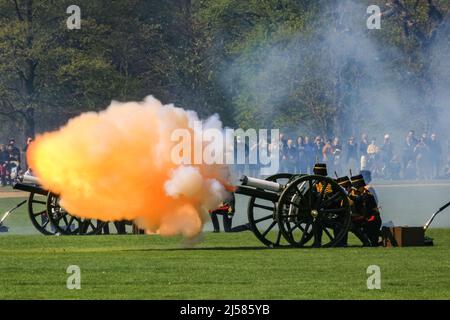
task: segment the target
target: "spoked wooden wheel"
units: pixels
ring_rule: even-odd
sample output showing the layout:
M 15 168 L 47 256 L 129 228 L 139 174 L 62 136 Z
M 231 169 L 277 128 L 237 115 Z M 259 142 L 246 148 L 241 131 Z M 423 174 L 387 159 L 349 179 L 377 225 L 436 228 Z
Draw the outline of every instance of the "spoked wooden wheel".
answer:
M 86 219 L 70 215 L 65 209 L 60 206 L 59 201 L 59 196 L 49 192 L 46 203 L 48 215 L 50 220 L 57 232 L 66 235 L 91 235 L 100 233 L 105 224 L 106 223 L 98 220 Z
M 292 246 L 282 236 L 281 232 L 277 227 L 277 223 L 275 219 L 276 203 L 266 200 L 260 199 L 252 196 L 249 201 L 248 210 L 248 219 L 251 229 L 257 238 L 264 244 L 269 247 Z M 285 185 L 294 174 L 280 173 L 266 178 L 266 180 L 277 182 Z
M 277 206 L 277 214 L 276 218 L 280 230 L 282 234 L 290 244 L 299 247 L 332 247 L 337 245 L 347 233 L 350 225 L 351 215 L 350 205 L 345 191 L 333 180 L 327 177 L 312 175 L 307 175 L 299 178 L 290 183 L 288 187 L 281 194 Z
M 31 192 L 29 196 L 28 205 L 28 213 L 32 223 L 36 229 L 40 232 L 45 235 L 53 235 L 57 232 L 53 226 L 48 216 L 46 203 L 47 199 L 46 195 L 39 194 L 37 193 Z

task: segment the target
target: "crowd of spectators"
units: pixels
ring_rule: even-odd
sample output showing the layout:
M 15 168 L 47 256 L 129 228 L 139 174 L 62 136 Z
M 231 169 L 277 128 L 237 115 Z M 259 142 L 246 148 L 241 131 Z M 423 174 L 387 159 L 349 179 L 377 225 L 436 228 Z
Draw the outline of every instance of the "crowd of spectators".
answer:
M 246 145 L 246 162 L 249 163 L 248 155 L 259 148 L 268 148 L 270 153 L 279 152 L 279 172 L 312 174 L 314 164 L 319 162 L 327 164 L 328 170 L 331 174 L 340 176 L 358 172 L 362 170 L 371 170 L 373 178 L 391 180 L 405 179 L 410 180 L 450 179 L 450 143 L 447 142 L 446 148 L 435 133 L 429 134 L 425 132 L 420 137 L 416 137 L 415 133 L 412 129 L 406 136 L 403 145 L 395 147 L 389 134 L 385 134 L 382 143 L 378 144 L 376 138 L 369 139 L 368 134 L 362 134 L 359 140 L 352 136 L 343 143 L 338 136 L 330 139 L 319 136 L 312 137 L 306 136 L 289 137 L 280 133 L 279 145 L 275 145 L 262 141 L 253 146 Z M 9 139 L 8 144 L 0 144 L 0 186 L 10 185 L 14 179 L 28 169 L 25 156 L 28 146 L 32 142 L 32 138 L 28 138 L 24 147 L 21 151 L 16 145 L 15 139 Z M 256 164 L 245 165 L 241 164 L 235 166 L 238 175 L 245 173 L 255 177 L 260 175 L 260 166 Z M 256 162 L 259 163 L 259 152 L 254 152 L 257 156 Z
M 8 144 L 0 144 L 0 185 L 4 186 L 12 184 L 14 180 L 17 177 L 27 169 L 26 159 L 25 156 L 28 146 L 31 142 L 33 138 L 28 138 L 25 146 L 21 151 L 19 147 L 17 147 L 15 139 L 9 139 Z
M 420 137 L 416 137 L 415 132 L 410 130 L 405 138 L 404 143 L 394 146 L 390 134 L 385 134 L 382 142 L 378 144 L 375 137 L 371 138 L 366 134 L 362 134 L 360 138 L 351 137 L 344 141 L 337 137 L 330 139 L 319 136 L 288 136 L 280 134 L 279 147 L 268 145 L 272 152 L 279 152 L 280 165 L 279 172 L 311 174 L 315 163 L 326 163 L 330 174 L 340 176 L 358 172 L 362 170 L 370 170 L 374 178 L 378 179 L 393 180 L 404 179 L 411 180 L 450 179 L 450 145 L 447 141 L 446 149 L 435 133 L 423 133 Z M 237 171 L 258 177 L 259 165 L 249 165 L 246 171 L 242 165 Z M 248 151 L 252 150 L 256 146 L 249 146 Z
M 450 158 L 449 145 L 445 151 L 441 142 L 436 134 L 423 133 L 419 138 L 415 137 L 415 132 L 411 130 L 406 136 L 404 144 L 399 148 L 395 148 L 390 135 L 385 133 L 382 143 L 378 144 L 375 138 L 369 139 L 367 134 L 362 134 L 358 142 L 353 136 L 343 143 L 339 137 L 328 139 L 316 136 L 313 141 L 308 137 L 299 136 L 295 139 L 280 137 L 280 172 L 311 173 L 315 162 L 325 162 L 331 173 L 339 175 L 347 175 L 349 171 L 370 170 L 374 178 L 391 180 L 404 179 L 412 180 L 417 179 L 426 180 L 444 178 L 450 178 Z

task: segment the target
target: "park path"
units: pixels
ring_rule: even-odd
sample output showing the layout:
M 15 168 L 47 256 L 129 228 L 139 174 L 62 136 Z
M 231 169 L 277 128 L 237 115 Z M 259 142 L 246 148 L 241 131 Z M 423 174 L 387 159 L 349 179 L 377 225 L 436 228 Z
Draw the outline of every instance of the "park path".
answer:
M 29 193 L 20 191 L 0 191 L 0 199 L 5 198 L 11 198 L 24 197 L 28 197 L 29 195 Z

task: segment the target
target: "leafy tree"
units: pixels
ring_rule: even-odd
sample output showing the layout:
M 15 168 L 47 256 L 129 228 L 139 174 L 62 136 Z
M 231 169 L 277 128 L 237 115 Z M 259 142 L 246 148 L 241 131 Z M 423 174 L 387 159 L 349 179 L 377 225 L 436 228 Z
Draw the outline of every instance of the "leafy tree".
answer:
M 35 113 L 46 114 L 60 119 L 59 124 L 75 114 L 88 110 L 96 110 L 105 106 L 113 99 L 121 100 L 140 99 L 148 87 L 153 87 L 157 93 L 161 86 L 160 74 L 164 74 L 165 70 L 158 69 L 163 57 L 157 56 L 165 49 L 160 37 L 162 30 L 158 24 L 147 23 L 139 19 L 140 1 L 77 1 L 81 9 L 82 21 L 80 30 L 69 30 L 66 25 L 67 18 L 66 9 L 71 3 L 67 1 L 0 0 L 0 69 L 0 99 L 1 115 L 11 120 L 25 122 L 25 136 L 34 136 L 35 126 Z
M 443 96 L 446 78 L 442 61 L 448 51 L 450 2 L 443 0 L 348 0 L 338 1 L 316 0 L 210 0 L 124 1 L 78 0 L 82 17 L 81 30 L 68 30 L 66 25 L 68 1 L 0 0 L 0 116 L 17 126 L 23 126 L 25 135 L 32 136 L 35 130 L 48 130 L 80 112 L 104 108 L 112 100 L 139 100 L 151 93 L 164 102 L 196 110 L 203 118 L 217 112 L 226 125 L 248 128 L 277 127 L 294 132 L 327 135 L 358 135 L 363 122 L 365 130 L 379 130 L 380 126 L 431 128 L 446 105 Z M 382 7 L 382 30 L 366 29 L 366 7 L 374 3 Z

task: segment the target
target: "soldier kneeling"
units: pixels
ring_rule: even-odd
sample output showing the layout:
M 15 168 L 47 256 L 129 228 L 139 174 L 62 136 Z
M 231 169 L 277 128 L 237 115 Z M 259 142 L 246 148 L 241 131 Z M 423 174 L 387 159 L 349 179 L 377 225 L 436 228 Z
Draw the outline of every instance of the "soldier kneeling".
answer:
M 369 191 L 362 175 L 352 176 L 351 180 L 353 187 L 349 195 L 350 200 L 353 202 L 353 206 L 352 210 L 353 214 L 352 221 L 352 230 L 358 238 L 362 241 L 364 246 L 378 246 L 379 244 L 380 230 L 382 222 L 376 199 L 374 195 Z
M 230 193 L 219 208 L 210 212 L 210 214 L 214 229 L 214 232 L 220 232 L 219 222 L 218 219 L 218 215 L 223 215 L 223 224 L 225 232 L 232 232 L 232 219 L 235 212 L 235 198 L 234 193 Z

